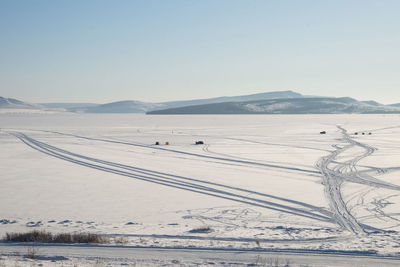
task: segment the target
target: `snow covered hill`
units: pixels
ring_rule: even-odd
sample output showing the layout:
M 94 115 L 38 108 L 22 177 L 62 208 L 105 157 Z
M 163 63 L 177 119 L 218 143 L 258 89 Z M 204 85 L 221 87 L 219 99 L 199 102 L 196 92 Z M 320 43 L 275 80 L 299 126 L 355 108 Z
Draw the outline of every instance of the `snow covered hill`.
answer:
M 277 91 L 262 93 L 246 95 L 239 96 L 221 97 L 214 98 L 202 99 L 183 101 L 176 101 L 161 103 L 166 106 L 166 108 L 184 107 L 185 106 L 198 105 L 215 103 L 232 102 L 236 102 L 251 101 L 271 99 L 294 98 L 301 98 L 304 96 L 301 94 L 290 90 L 288 91 Z
M 85 108 L 77 109 L 79 111 L 87 113 L 145 113 L 150 110 L 153 110 L 159 108 L 163 108 L 163 105 L 159 104 L 149 103 L 137 101 L 120 101 L 116 102 L 89 107 Z
M 60 112 L 64 111 L 68 112 L 87 113 L 144 113 L 155 110 L 174 108 L 195 105 L 215 103 L 249 101 L 267 99 L 292 98 L 299 98 L 304 97 L 300 94 L 292 91 L 276 91 L 270 92 L 238 96 L 222 97 L 203 99 L 199 99 L 180 101 L 174 101 L 155 103 L 130 100 L 120 101 L 102 104 L 84 103 L 51 103 L 31 104 L 19 100 L 0 97 L 0 109 L 11 109 L 9 108 L 18 109 L 31 109 L 37 112 L 44 111 L 55 111 Z
M 0 114 L 18 114 L 39 113 L 48 113 L 59 112 L 62 110 L 50 109 L 45 107 L 37 104 L 34 104 L 26 102 L 11 98 L 7 98 L 3 97 L 0 96 Z
M 191 106 L 147 112 L 150 114 L 332 114 L 355 113 L 400 113 L 400 108 L 398 107 L 383 105 L 373 101 L 358 101 L 352 98 L 347 97 L 337 98 L 330 98 L 315 97 L 311 98 L 293 98 L 266 100 L 239 102 L 230 102 Z
M 396 107 L 400 107 L 400 103 L 396 103 L 398 104 L 391 104 L 390 106 Z
M 21 109 L 39 109 L 42 107 L 39 105 L 33 104 L 25 102 L 15 99 L 11 98 L 7 98 L 3 97 L 0 96 L 0 108 L 4 108 Z
M 130 100 L 120 101 L 104 104 L 82 103 L 51 103 L 33 104 L 10 98 L 0 97 L 0 112 L 5 113 L 24 113 L 63 112 L 86 113 L 126 113 L 169 114 L 331 114 L 354 113 L 400 113 L 400 104 L 384 105 L 374 101 L 358 101 L 352 98 L 347 97 L 335 98 L 331 97 L 307 96 L 291 91 L 275 91 L 248 95 L 189 100 L 185 101 L 175 101 L 155 103 Z
M 300 94 L 292 91 L 274 91 L 276 92 L 271 92 L 247 95 L 239 96 L 226 97 L 222 97 L 203 99 L 199 99 L 180 101 L 173 101 L 167 102 L 153 103 L 137 101 L 121 101 L 109 103 L 101 105 L 86 107 L 82 107 L 74 110 L 70 109 L 70 111 L 76 111 L 88 113 L 145 113 L 151 111 L 163 109 L 175 108 L 196 105 L 216 103 L 249 101 L 269 99 L 292 98 L 299 98 L 304 97 Z

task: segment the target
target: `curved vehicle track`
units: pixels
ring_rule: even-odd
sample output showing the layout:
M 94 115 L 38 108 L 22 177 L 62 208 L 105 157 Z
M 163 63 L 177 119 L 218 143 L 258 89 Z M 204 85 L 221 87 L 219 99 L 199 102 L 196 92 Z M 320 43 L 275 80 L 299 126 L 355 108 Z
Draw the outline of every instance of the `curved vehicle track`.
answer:
M 351 137 L 343 127 L 337 126 L 342 135 L 342 140 L 345 144 L 342 146 L 335 146 L 336 149 L 327 156 L 320 158 L 316 164 L 316 166 L 321 172 L 323 180 L 324 188 L 331 210 L 334 214 L 335 219 L 339 225 L 355 234 L 363 234 L 367 233 L 367 230 L 380 230 L 375 228 L 361 224 L 351 213 L 344 200 L 342 194 L 341 189 L 343 182 L 352 182 L 379 188 L 383 188 L 400 191 L 400 186 L 395 185 L 381 181 L 369 175 L 365 172 L 361 172 L 357 170 L 357 163 L 364 158 L 374 153 L 376 149 L 372 147 L 354 140 Z M 349 160 L 342 162 L 337 157 L 344 152 L 354 148 L 360 148 L 364 151 L 362 153 Z
M 362 184 L 374 188 L 381 188 L 400 191 L 400 186 L 381 181 L 370 175 L 371 171 L 359 171 L 357 167 L 358 162 L 374 153 L 376 149 L 352 139 L 345 129 L 337 126 L 342 135 L 341 140 L 344 144 L 332 146 L 336 149 L 328 155 L 320 158 L 316 164 L 317 169 L 322 176 L 325 193 L 329 202 L 330 210 L 302 202 L 232 186 L 171 174 L 103 160 L 71 152 L 34 139 L 21 132 L 7 132 L 19 139 L 27 145 L 36 150 L 51 156 L 83 166 L 149 182 L 202 194 L 234 201 L 315 220 L 337 224 L 355 234 L 365 234 L 369 231 L 375 231 L 379 229 L 360 223 L 352 213 L 352 209 L 343 198 L 341 190 L 342 184 L 346 182 Z M 210 156 L 165 148 L 160 148 L 142 144 L 88 137 L 51 131 L 41 131 L 90 140 L 142 147 L 163 150 L 169 152 L 185 154 L 192 156 L 239 163 L 247 165 L 259 165 L 290 170 L 301 171 L 305 170 L 276 165 L 265 164 L 249 161 Z M 361 153 L 348 160 L 341 162 L 341 157 L 344 152 L 353 149 L 361 149 Z M 382 170 L 374 167 L 367 166 L 371 170 Z M 394 170 L 398 168 L 387 168 Z
M 100 138 L 96 138 L 79 135 L 72 134 L 59 132 L 55 131 L 39 130 L 33 130 L 36 131 L 43 132 L 52 133 L 65 136 L 69 136 L 82 139 L 94 141 L 104 142 L 118 144 L 140 147 L 145 148 L 179 154 L 185 155 L 198 158 L 202 158 L 220 161 L 225 162 L 241 164 L 251 166 L 265 167 L 270 168 L 274 168 L 289 171 L 299 172 L 304 173 L 310 175 L 315 175 L 320 173 L 315 170 L 292 167 L 274 164 L 263 163 L 254 161 L 235 159 L 224 157 L 220 157 L 201 154 L 166 148 L 151 145 L 132 142 L 111 140 L 111 139 Z
M 265 208 L 285 213 L 304 217 L 315 220 L 334 223 L 331 212 L 323 208 L 298 201 L 275 196 L 245 189 L 182 176 L 165 173 L 123 164 L 103 160 L 71 152 L 34 139 L 20 132 L 10 132 L 9 134 L 13 135 L 32 148 L 48 155 L 67 161 L 83 166 L 140 180 L 189 191 L 225 199 L 254 206 Z M 283 203 L 274 202 L 274 200 L 282 202 Z

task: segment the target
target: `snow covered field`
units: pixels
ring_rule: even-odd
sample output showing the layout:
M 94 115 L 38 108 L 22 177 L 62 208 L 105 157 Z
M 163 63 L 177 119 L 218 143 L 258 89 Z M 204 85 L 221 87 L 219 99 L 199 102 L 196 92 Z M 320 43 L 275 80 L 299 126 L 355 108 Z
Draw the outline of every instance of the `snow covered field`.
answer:
M 273 249 L 355 251 L 360 254 L 371 253 L 400 257 L 400 115 L 196 115 L 192 116 L 93 114 L 0 114 L 0 235 L 10 232 L 20 232 L 36 229 L 43 229 L 53 232 L 91 232 L 108 235 L 113 238 L 126 237 L 126 246 L 156 247 L 225 248 L 256 250 Z M 205 145 L 193 145 L 198 140 L 204 141 Z M 324 129 L 328 134 L 320 134 Z

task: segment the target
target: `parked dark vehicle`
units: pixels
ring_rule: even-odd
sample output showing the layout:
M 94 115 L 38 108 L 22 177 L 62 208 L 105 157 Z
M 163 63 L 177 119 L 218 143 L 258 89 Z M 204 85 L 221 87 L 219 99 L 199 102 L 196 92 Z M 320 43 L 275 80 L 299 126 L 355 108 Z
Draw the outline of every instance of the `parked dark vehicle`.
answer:
M 320 134 L 326 134 L 326 131 L 321 131 Z
M 196 145 L 200 145 L 204 144 L 204 141 L 196 141 L 195 143 Z

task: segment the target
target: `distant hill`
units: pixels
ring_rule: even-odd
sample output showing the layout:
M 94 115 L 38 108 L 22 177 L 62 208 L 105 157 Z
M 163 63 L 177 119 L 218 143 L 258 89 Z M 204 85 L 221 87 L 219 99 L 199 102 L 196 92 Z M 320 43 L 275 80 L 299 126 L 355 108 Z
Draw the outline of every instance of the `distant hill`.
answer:
M 213 103 L 232 102 L 248 101 L 255 100 L 267 99 L 290 98 L 298 98 L 303 96 L 298 93 L 291 91 L 274 91 L 276 92 L 271 92 L 247 95 L 240 96 L 222 97 L 204 99 L 200 99 L 180 101 L 174 101 L 158 103 L 149 103 L 137 101 L 123 101 L 106 104 L 88 108 L 84 110 L 84 112 L 91 113 L 145 113 L 153 110 L 174 108 L 188 106 Z
M 16 99 L 10 98 L 5 98 L 0 96 L 0 108 L 5 109 L 40 109 L 42 108 L 40 105 L 34 104 L 29 103 L 21 101 Z
M 400 103 L 395 103 L 397 104 L 391 104 L 388 106 L 396 107 L 400 107 Z
M 105 104 L 79 109 L 77 110 L 79 111 L 87 113 L 145 113 L 150 110 L 153 110 L 158 108 L 162 108 L 163 106 L 159 104 L 141 102 L 139 101 L 118 101 L 120 102 L 116 102 Z
M 185 106 L 198 105 L 215 103 L 232 102 L 237 102 L 250 101 L 270 99 L 291 98 L 301 98 L 304 96 L 299 93 L 291 91 L 274 91 L 270 92 L 254 94 L 238 96 L 227 96 L 214 98 L 202 99 L 191 100 L 181 101 L 176 101 L 160 103 L 166 108 L 182 107 Z
M 381 104 L 375 101 L 369 100 L 371 101 L 360 101 L 363 103 L 370 105 L 376 106 L 380 106 Z
M 293 98 L 299 98 L 304 97 L 300 94 L 292 91 L 274 91 L 276 92 L 271 92 L 247 95 L 240 96 L 222 97 L 181 101 L 174 101 L 157 103 L 153 103 L 127 100 L 128 101 L 121 101 L 98 105 L 82 106 L 77 108 L 67 107 L 67 110 L 74 112 L 95 113 L 144 113 L 155 110 L 181 107 L 194 105 L 214 103 L 247 101 L 266 99 Z M 42 104 L 46 106 L 47 104 Z
M 167 109 L 148 112 L 148 114 L 333 114 L 356 113 L 400 113 L 400 108 L 396 107 L 383 105 L 376 102 L 361 102 L 349 97 L 335 98 L 311 97 L 313 98 L 293 98 L 251 101 L 239 102 L 229 102 L 199 105 Z
M 64 112 L 87 113 L 136 113 L 159 114 L 329 114 L 352 113 L 400 113 L 400 104 L 384 105 L 374 101 L 360 101 L 347 97 L 338 98 L 314 96 L 305 96 L 299 93 L 292 91 L 275 91 L 270 92 L 238 96 L 227 96 L 214 98 L 179 101 L 173 101 L 157 103 L 153 103 L 129 100 L 103 104 L 85 103 L 50 103 L 34 104 L 25 102 L 11 98 L 0 97 L 0 109 L 4 112 L 16 112 L 18 109 L 39 112 Z

